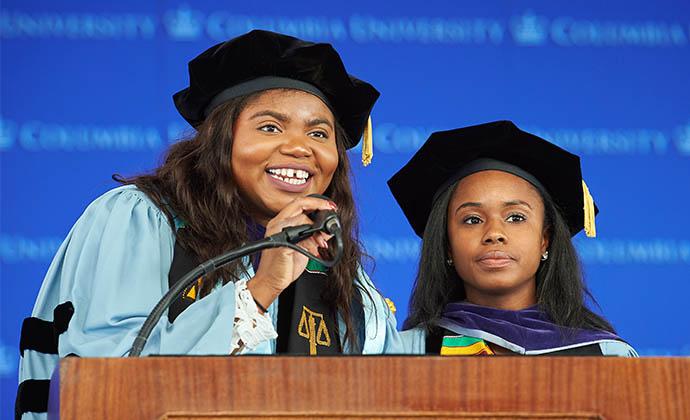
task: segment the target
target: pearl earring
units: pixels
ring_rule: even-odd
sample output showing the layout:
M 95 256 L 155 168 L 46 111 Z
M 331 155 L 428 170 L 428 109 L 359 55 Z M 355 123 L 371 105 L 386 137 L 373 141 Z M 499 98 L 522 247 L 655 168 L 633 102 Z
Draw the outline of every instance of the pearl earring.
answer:
M 541 261 L 545 261 L 547 260 L 549 256 L 549 252 L 547 251 L 546 251 L 542 254 L 541 259 Z
M 453 265 L 453 260 L 451 258 L 447 258 L 446 260 L 446 264 L 450 267 L 454 266 Z

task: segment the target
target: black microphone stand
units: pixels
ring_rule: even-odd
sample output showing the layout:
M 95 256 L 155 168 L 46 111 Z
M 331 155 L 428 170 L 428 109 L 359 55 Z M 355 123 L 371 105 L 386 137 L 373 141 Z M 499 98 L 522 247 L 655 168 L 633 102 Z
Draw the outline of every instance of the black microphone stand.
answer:
M 336 215 L 326 217 L 313 225 L 303 225 L 292 227 L 287 227 L 278 233 L 254 242 L 249 243 L 238 248 L 204 262 L 189 272 L 171 288 L 167 292 L 156 305 L 145 321 L 133 343 L 128 357 L 137 357 L 141 354 L 148 338 L 165 311 L 180 294 L 200 277 L 210 273 L 224 266 L 236 259 L 265 249 L 281 247 L 288 247 L 328 267 L 334 266 L 342 256 L 343 244 L 340 225 Z M 324 260 L 312 254 L 295 244 L 321 231 L 334 235 L 336 242 L 335 253 L 332 260 Z

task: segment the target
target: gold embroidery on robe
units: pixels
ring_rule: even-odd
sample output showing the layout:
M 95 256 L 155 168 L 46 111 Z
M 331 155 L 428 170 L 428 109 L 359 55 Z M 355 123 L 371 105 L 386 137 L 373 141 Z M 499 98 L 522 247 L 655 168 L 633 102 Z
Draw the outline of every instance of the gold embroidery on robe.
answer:
M 192 300 L 196 300 L 198 292 L 201 289 L 202 277 L 199 277 L 196 282 L 191 285 L 183 292 L 183 296 L 187 298 Z
M 391 299 L 387 298 L 385 298 L 385 301 L 389 308 L 392 313 L 395 314 L 397 310 L 395 305 Z
M 303 337 L 309 340 L 310 355 L 317 355 L 317 345 L 327 346 L 331 346 L 331 340 L 323 314 L 312 311 L 305 306 L 303 306 L 302 312 L 298 327 L 298 334 Z

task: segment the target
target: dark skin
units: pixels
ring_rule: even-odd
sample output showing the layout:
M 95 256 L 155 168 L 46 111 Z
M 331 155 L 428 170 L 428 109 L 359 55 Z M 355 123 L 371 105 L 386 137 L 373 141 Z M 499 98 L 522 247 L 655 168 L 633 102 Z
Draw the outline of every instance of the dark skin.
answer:
M 491 170 L 479 172 L 468 176 L 461 180 L 451 198 L 448 210 L 448 235 L 450 246 L 450 255 L 457 273 L 464 283 L 467 301 L 477 305 L 508 310 L 520 310 L 536 304 L 536 274 L 542 254 L 547 250 L 549 242 L 544 226 L 544 206 L 540 195 L 532 185 L 520 177 L 500 171 Z M 495 354 L 513 354 L 509 350 L 491 343 L 487 343 Z
M 544 206 L 540 195 L 532 185 L 520 177 L 500 171 L 488 170 L 469 175 L 460 181 L 451 199 L 448 210 L 448 235 L 450 246 L 450 255 L 458 275 L 463 281 L 468 302 L 487 307 L 510 310 L 523 309 L 536 304 L 536 274 L 542 254 L 547 250 L 549 242 L 544 226 Z
M 306 215 L 316 210 L 335 210 L 335 204 L 325 200 L 306 196 L 310 194 L 323 194 L 330 184 L 338 164 L 338 155 L 335 131 L 335 119 L 331 111 L 318 97 L 301 91 L 278 89 L 266 91 L 247 105 L 235 123 L 232 162 L 233 173 L 241 193 L 249 204 L 251 217 L 258 223 L 266 227 L 266 236 L 278 233 L 285 227 L 313 223 Z M 309 258 L 288 248 L 264 250 L 261 255 L 262 264 L 247 285 L 254 298 L 266 308 L 305 270 Z M 297 244 L 313 254 L 318 255 L 318 248 L 327 248 L 328 235 L 321 233 Z

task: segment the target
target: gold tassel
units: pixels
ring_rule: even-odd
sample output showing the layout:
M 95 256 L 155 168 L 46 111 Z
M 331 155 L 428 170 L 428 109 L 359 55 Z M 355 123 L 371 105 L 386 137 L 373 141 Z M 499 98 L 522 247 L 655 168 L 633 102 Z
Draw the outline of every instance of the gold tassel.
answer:
M 372 122 L 370 115 L 363 133 L 362 146 L 362 161 L 364 167 L 368 166 L 372 162 L 373 156 L 373 147 L 372 126 Z
M 582 180 L 583 195 L 584 207 L 584 225 L 585 233 L 587 237 L 596 237 L 595 212 L 594 201 L 584 180 Z

